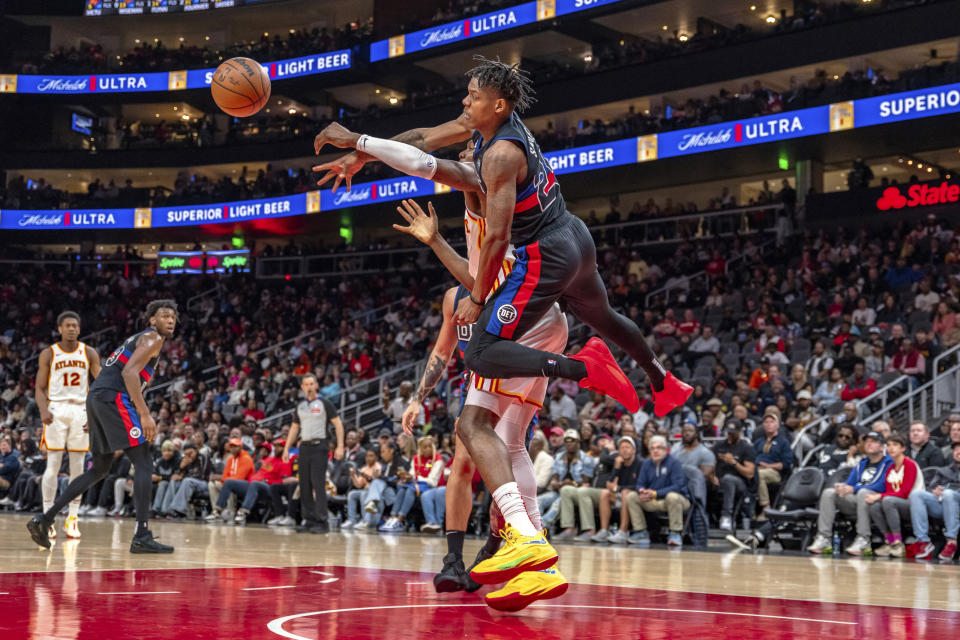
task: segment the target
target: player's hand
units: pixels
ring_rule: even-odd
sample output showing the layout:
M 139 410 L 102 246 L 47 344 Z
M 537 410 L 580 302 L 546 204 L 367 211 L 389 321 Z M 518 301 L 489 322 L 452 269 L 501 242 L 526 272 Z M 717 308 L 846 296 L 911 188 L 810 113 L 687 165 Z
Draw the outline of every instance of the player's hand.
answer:
M 334 459 L 339 460 L 343 459 L 344 455 L 344 447 L 342 446 L 336 446 L 334 454 Z
M 470 325 L 476 322 L 482 310 L 482 307 L 473 302 L 469 296 L 461 299 L 454 314 L 453 318 L 455 325 Z
M 340 148 L 355 148 L 360 135 L 349 130 L 345 127 L 337 122 L 333 122 L 325 127 L 315 138 L 314 143 L 315 154 L 319 154 L 321 149 L 328 144 Z
M 51 412 L 47 409 L 41 409 L 40 412 L 41 420 L 42 424 L 47 425 L 51 424 L 54 418 Z
M 347 191 L 351 191 L 352 177 L 362 169 L 365 164 L 373 158 L 367 154 L 355 151 L 339 158 L 313 167 L 313 172 L 328 172 L 316 183 L 321 187 L 331 179 L 336 178 L 332 188 L 334 194 L 341 183 L 345 180 Z
M 401 421 L 402 425 L 403 433 L 409 436 L 413 436 L 413 427 L 420 414 L 420 404 L 417 402 L 410 402 L 407 407 L 403 412 Z
M 409 225 L 405 227 L 397 224 L 392 225 L 395 230 L 411 235 L 419 241 L 428 245 L 435 241 L 438 234 L 438 219 L 432 203 L 428 201 L 428 208 L 429 214 L 424 212 L 420 205 L 413 200 L 403 200 L 397 210 Z
M 141 417 L 141 423 L 146 441 L 152 445 L 156 438 L 158 430 L 155 420 L 148 414 Z

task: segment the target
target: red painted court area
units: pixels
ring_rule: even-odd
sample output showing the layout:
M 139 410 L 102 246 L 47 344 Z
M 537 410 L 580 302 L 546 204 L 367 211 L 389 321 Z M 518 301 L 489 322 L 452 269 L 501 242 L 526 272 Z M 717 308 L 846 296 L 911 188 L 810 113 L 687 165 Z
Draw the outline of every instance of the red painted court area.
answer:
M 6 639 L 73 640 L 205 638 L 212 639 L 263 638 L 381 640 L 408 640 L 430 638 L 509 638 L 532 640 L 733 638 L 890 638 L 949 637 L 960 625 L 960 613 L 900 608 L 876 607 L 574 584 L 565 597 L 533 606 L 516 614 L 499 614 L 484 606 L 480 594 L 435 594 L 431 574 L 341 567 L 295 567 L 176 570 L 111 571 L 0 574 L 0 637 Z

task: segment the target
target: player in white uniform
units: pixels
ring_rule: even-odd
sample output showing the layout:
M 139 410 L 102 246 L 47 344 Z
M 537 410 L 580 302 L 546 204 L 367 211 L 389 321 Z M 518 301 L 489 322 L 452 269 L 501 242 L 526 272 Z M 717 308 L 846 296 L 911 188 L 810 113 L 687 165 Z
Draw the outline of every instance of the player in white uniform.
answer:
M 431 246 L 444 264 L 465 288 L 453 288 L 446 293 L 443 303 L 443 324 L 422 380 L 403 416 L 404 430 L 412 428 L 424 399 L 443 373 L 457 343 L 461 344 L 461 351 L 469 341 L 472 327 L 456 327 L 451 319 L 458 299 L 470 291 L 478 268 L 485 227 L 481 201 L 476 193 L 465 193 L 466 207 L 464 221 L 468 259 L 464 260 L 438 235 L 436 215 L 430 204 L 430 217 L 413 201 L 404 201 L 404 208 L 397 208 L 409 223 L 409 227 L 394 226 Z M 525 439 L 528 427 L 543 404 L 548 382 L 547 378 L 488 379 L 472 375 L 463 388 L 467 395 L 464 403 L 488 409 L 499 417 L 495 430 L 507 447 L 527 512 L 536 528 L 542 527 L 536 499 L 537 486 Z M 480 586 L 469 579 L 462 560 L 463 537 L 472 507 L 470 488 L 475 468 L 466 449 L 458 439 L 446 493 L 448 554 L 444 559 L 444 570 L 433 579 L 437 591 L 476 590 Z M 486 601 L 492 607 L 504 610 L 517 610 L 538 599 L 557 597 L 566 591 L 567 583 L 554 565 L 545 571 L 524 573 L 508 583 L 503 589 L 487 594 Z M 567 321 L 557 304 L 517 342 L 536 348 L 563 351 L 567 341 Z M 509 247 L 493 289 L 505 280 L 513 265 L 513 252 Z M 477 562 L 493 554 L 499 541 L 493 536 L 478 556 Z M 491 535 L 498 531 L 499 511 L 491 510 Z M 472 144 L 460 156 L 460 160 L 469 162 L 472 151 Z
M 74 311 L 64 311 L 57 319 L 61 340 L 41 351 L 36 379 L 36 398 L 43 426 L 41 445 L 47 452 L 46 467 L 41 486 L 44 511 L 50 509 L 56 497 L 59 472 L 64 452 L 68 452 L 71 481 L 83 473 L 83 463 L 89 444 L 85 403 L 90 379 L 98 376 L 101 368 L 99 356 L 94 349 L 78 340 L 80 332 L 80 317 Z M 81 495 L 70 503 L 65 528 L 66 536 L 79 539 L 78 514 Z M 51 539 L 57 534 L 51 525 L 48 535 Z

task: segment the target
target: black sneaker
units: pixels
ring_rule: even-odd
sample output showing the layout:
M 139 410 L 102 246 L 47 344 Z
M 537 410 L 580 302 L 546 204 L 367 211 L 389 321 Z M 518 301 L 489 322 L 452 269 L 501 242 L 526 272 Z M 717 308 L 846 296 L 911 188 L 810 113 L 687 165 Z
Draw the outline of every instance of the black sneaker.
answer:
M 33 541 L 42 548 L 51 549 L 51 544 L 48 535 L 48 529 L 49 525 L 45 523 L 41 515 L 36 515 L 26 525 Z
M 174 553 L 174 547 L 158 543 L 154 538 L 151 531 L 147 530 L 142 534 L 134 537 L 131 543 L 130 552 L 137 554 L 145 554 L 150 553 L 154 554 L 165 553 Z
M 472 593 L 480 589 L 482 585 L 474 581 L 470 576 L 470 571 L 480 563 L 492 557 L 492 554 L 487 553 L 485 546 L 479 550 L 474 562 L 466 571 L 466 577 L 463 589 L 468 593 Z
M 434 576 L 433 581 L 435 588 L 438 593 L 450 593 L 460 591 L 466 588 L 469 577 L 464 567 L 462 557 L 452 553 L 448 553 L 443 559 L 443 567 L 441 572 Z
M 311 526 L 306 529 L 308 533 L 315 534 L 328 534 L 330 531 L 329 525 L 322 523 L 320 524 L 316 524 Z

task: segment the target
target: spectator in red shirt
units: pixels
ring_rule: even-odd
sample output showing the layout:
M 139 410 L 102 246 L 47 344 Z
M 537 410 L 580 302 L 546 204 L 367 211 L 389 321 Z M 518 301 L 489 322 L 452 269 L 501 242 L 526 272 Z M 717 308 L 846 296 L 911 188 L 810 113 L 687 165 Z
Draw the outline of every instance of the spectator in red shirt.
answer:
M 239 525 L 244 525 L 248 516 L 258 501 L 271 499 L 270 485 L 282 484 L 284 477 L 292 476 L 292 464 L 284 461 L 278 456 L 269 442 L 263 442 L 259 447 L 266 450 L 266 456 L 261 459 L 259 468 L 252 474 L 246 489 L 241 507 L 238 511 L 233 523 Z
M 893 433 L 886 437 L 887 454 L 894 460 L 886 475 L 884 492 L 872 494 L 866 497 L 872 522 L 885 535 L 885 544 L 876 550 L 876 556 L 904 557 L 905 551 L 902 536 L 901 520 L 910 518 L 909 497 L 913 490 L 924 490 L 923 476 L 916 463 L 905 456 L 906 440 L 900 433 Z
M 914 341 L 910 338 L 904 338 L 899 352 L 894 355 L 890 363 L 887 367 L 887 371 L 896 371 L 911 377 L 911 382 L 914 389 L 919 383 L 919 379 L 925 375 L 926 363 L 922 354 L 915 349 Z
M 674 313 L 672 309 L 667 309 L 663 318 L 654 326 L 653 330 L 657 338 L 672 337 L 677 333 L 677 324 L 674 318 Z
M 706 264 L 705 271 L 709 276 L 714 277 L 720 276 L 724 274 L 726 270 L 726 262 L 721 256 L 720 252 L 714 249 L 711 260 Z
M 243 415 L 251 417 L 258 421 L 262 420 L 265 416 L 264 412 L 258 408 L 257 403 L 255 399 L 251 398 L 248 402 L 247 408 L 243 410 Z
M 865 365 L 863 362 L 857 362 L 854 366 L 854 374 L 848 381 L 841 394 L 842 401 L 851 401 L 868 397 L 874 393 L 877 388 L 876 381 L 867 377 Z
M 693 309 L 688 309 L 684 311 L 684 320 L 677 325 L 677 333 L 694 336 L 699 334 L 700 323 L 695 319 Z

